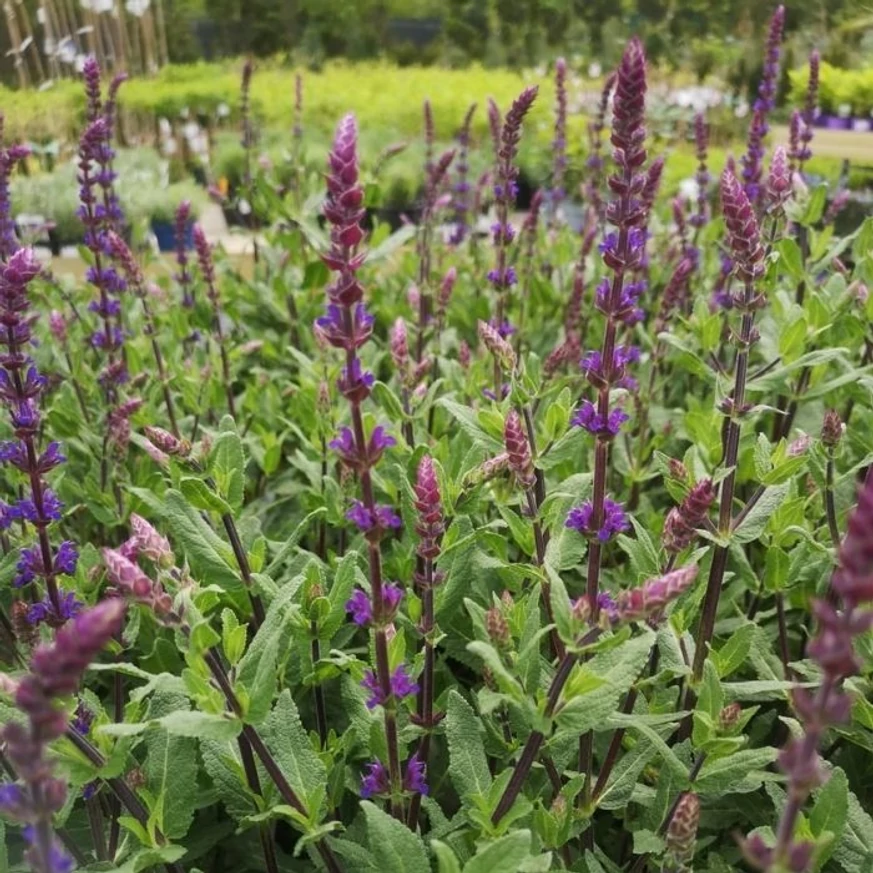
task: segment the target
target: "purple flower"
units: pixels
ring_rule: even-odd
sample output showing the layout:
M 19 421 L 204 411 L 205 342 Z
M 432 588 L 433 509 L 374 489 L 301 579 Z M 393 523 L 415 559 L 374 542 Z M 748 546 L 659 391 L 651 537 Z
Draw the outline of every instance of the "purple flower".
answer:
M 79 555 L 76 545 L 71 541 L 63 541 L 56 551 L 54 562 L 54 570 L 56 574 L 72 575 L 75 573 Z
M 499 288 L 507 288 L 517 284 L 517 274 L 514 267 L 510 266 L 502 270 L 495 268 L 488 271 L 487 278 L 492 284 Z
M 418 751 L 408 761 L 405 773 L 403 779 L 403 789 L 409 792 L 424 795 L 429 794 L 429 788 L 426 781 L 426 764 L 419 758 Z
M 629 420 L 629 416 L 621 409 L 614 409 L 606 416 L 598 414 L 595 405 L 587 400 L 583 400 L 578 410 L 571 420 L 571 424 L 583 428 L 593 435 L 599 435 L 605 437 L 613 437 L 617 435 L 623 423 Z
M 355 624 L 363 627 L 372 622 L 373 615 L 372 604 L 369 594 L 357 587 L 346 604 L 346 611 L 350 613 Z
M 335 303 L 329 303 L 326 308 L 326 314 L 316 320 L 316 324 L 322 335 L 332 346 L 348 350 L 360 348 L 368 341 L 372 333 L 374 317 L 368 313 L 363 303 L 358 303 L 354 308 L 352 316 L 347 324 L 345 314 L 345 308 Z
M 94 714 L 86 705 L 83 700 L 80 699 L 71 722 L 71 726 L 79 733 L 86 736 L 90 731 L 94 718 Z
M 350 366 L 344 367 L 337 383 L 339 389 L 346 397 L 354 402 L 359 402 L 369 396 L 375 381 L 374 375 L 368 371 L 363 370 L 359 358 L 354 358 Z
M 600 542 L 607 542 L 619 533 L 630 529 L 630 524 L 621 504 L 608 498 L 604 499 L 604 516 L 601 524 L 595 531 L 593 521 L 594 508 L 591 501 L 587 501 L 580 506 L 571 510 L 565 522 L 567 528 L 576 530 L 583 535 L 591 537 L 595 536 Z
M 380 761 L 377 760 L 366 765 L 367 772 L 362 779 L 361 786 L 361 798 L 368 799 L 375 796 L 389 793 L 390 789 L 389 777 L 386 769 Z
M 22 587 L 31 583 L 37 575 L 43 573 L 43 565 L 40 553 L 38 547 L 26 547 L 21 550 L 16 568 L 17 573 L 13 581 L 13 587 Z
M 396 701 L 401 700 L 418 692 L 419 688 L 418 684 L 408 676 L 406 665 L 401 664 L 392 673 L 390 679 L 390 696 Z M 371 693 L 366 703 L 368 709 L 373 709 L 377 706 L 384 705 L 387 701 L 375 672 L 368 669 L 360 685 Z
M 356 444 L 354 435 L 352 431 L 349 427 L 342 427 L 337 437 L 332 440 L 328 443 L 328 447 L 345 457 L 353 457 L 356 451 Z
M 73 592 L 65 593 L 59 588 L 59 607 L 57 611 L 48 597 L 30 606 L 27 613 L 27 621 L 35 627 L 44 622 L 49 622 L 62 624 L 79 614 L 84 608 L 84 604 L 78 600 Z
M 346 518 L 358 527 L 365 534 L 370 532 L 391 529 L 399 529 L 403 522 L 390 506 L 376 504 L 371 510 L 358 500 L 354 500 L 352 508 L 346 514 Z
M 60 521 L 63 508 L 63 504 L 50 488 L 45 488 L 42 494 L 42 510 L 41 514 L 32 498 L 25 498 L 19 501 L 16 506 L 16 511 L 19 518 L 35 523 L 49 519 L 55 521 Z

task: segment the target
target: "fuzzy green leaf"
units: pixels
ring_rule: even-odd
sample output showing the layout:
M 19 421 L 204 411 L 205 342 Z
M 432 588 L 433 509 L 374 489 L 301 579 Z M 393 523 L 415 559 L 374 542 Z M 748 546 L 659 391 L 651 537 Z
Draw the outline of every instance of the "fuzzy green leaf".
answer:
M 432 873 L 424 843 L 421 838 L 402 823 L 369 801 L 364 801 L 361 805 L 366 821 L 369 847 L 375 863 L 375 869 L 383 873 Z
M 487 794 L 492 782 L 482 736 L 483 730 L 481 723 L 473 709 L 456 690 L 449 691 L 445 729 L 449 748 L 450 764 L 450 775 L 457 791 L 462 798 Z
M 309 737 L 302 725 L 297 708 L 290 691 L 286 689 L 278 698 L 274 707 L 264 726 L 264 738 L 295 792 L 304 797 L 309 798 L 325 788 L 327 777 L 325 766 L 312 747 Z
M 527 830 L 519 830 L 505 836 L 486 846 L 464 865 L 463 873 L 515 873 L 519 869 L 519 865 L 529 857 L 531 844 L 531 832 Z
M 170 839 L 180 839 L 185 836 L 192 822 L 198 802 L 196 740 L 190 737 L 173 735 L 164 727 L 145 734 L 146 757 L 143 766 L 149 792 L 155 798 L 159 808 L 156 820 L 163 833 Z M 155 719 L 180 711 L 188 711 L 188 699 L 181 695 L 158 692 L 152 697 L 149 708 L 149 717 Z

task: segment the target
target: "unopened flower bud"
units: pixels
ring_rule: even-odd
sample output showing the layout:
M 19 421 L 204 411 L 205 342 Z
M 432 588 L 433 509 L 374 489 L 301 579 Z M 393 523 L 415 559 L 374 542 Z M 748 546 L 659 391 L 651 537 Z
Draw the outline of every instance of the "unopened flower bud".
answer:
M 507 414 L 504 429 L 504 443 L 508 459 L 509 466 L 521 485 L 526 489 L 533 487 L 537 481 L 529 443 L 519 415 L 514 409 Z
M 147 437 L 158 449 L 168 455 L 175 456 L 185 457 L 189 455 L 191 450 L 191 444 L 186 440 L 178 438 L 162 428 L 153 426 L 146 426 L 144 429 Z
M 134 513 L 130 519 L 131 525 L 137 544 L 139 553 L 160 566 L 166 568 L 173 566 L 175 559 L 169 541 L 164 537 L 144 518 Z
M 405 381 L 409 365 L 409 355 L 406 323 L 402 317 L 398 317 L 395 322 L 391 330 L 390 343 L 391 354 L 394 365 L 401 378 Z
M 665 839 L 667 853 L 677 865 L 684 867 L 692 860 L 698 831 L 700 815 L 700 801 L 698 795 L 693 792 L 686 792 L 681 797 L 669 825 Z
M 514 349 L 500 334 L 496 329 L 486 322 L 479 320 L 478 325 L 478 332 L 479 338 L 504 371 L 511 371 L 515 369 L 517 361 Z
M 508 624 L 499 607 L 493 606 L 485 613 L 485 624 L 486 630 L 490 639 L 495 646 L 500 647 L 504 647 L 508 645 L 511 638 Z
M 802 434 L 789 444 L 787 451 L 787 457 L 798 457 L 804 455 L 808 450 L 811 443 L 810 435 Z
M 53 310 L 50 315 L 49 320 L 50 331 L 56 340 L 61 343 L 66 342 L 68 329 L 67 322 L 63 314 L 56 310 Z
M 821 434 L 822 443 L 830 449 L 837 447 L 842 438 L 845 427 L 838 412 L 834 408 L 826 411 L 823 420 Z
M 471 352 L 468 343 L 464 340 L 462 340 L 459 345 L 458 354 L 458 360 L 461 366 L 465 370 L 469 368 L 471 360 Z
M 738 702 L 734 702 L 722 708 L 719 714 L 719 726 L 722 732 L 726 732 L 730 731 L 738 725 L 742 715 L 742 707 Z

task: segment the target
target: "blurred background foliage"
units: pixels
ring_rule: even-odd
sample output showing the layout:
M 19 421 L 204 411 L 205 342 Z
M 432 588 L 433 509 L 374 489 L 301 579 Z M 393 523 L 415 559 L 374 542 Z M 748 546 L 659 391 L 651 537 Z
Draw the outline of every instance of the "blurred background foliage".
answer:
M 613 66 L 629 33 L 643 33 L 649 57 L 660 65 L 689 70 L 702 79 L 712 71 L 722 71 L 737 84 L 756 81 L 760 62 L 756 35 L 760 35 L 775 3 L 754 0 L 353 0 L 152 0 L 152 7 L 165 38 L 168 61 L 179 63 L 247 54 L 265 57 L 289 52 L 295 62 L 315 68 L 331 58 L 342 57 L 354 60 L 381 58 L 400 64 L 437 64 L 460 67 L 475 61 L 490 66 L 528 67 L 564 54 L 595 58 L 604 65 Z M 804 0 L 788 5 L 786 66 L 790 68 L 815 43 L 826 60 L 839 67 L 854 67 L 873 47 L 873 9 L 868 0 Z M 15 83 L 9 31 L 5 29 L 1 75 L 5 82 Z M 35 24 L 43 0 L 19 0 Z

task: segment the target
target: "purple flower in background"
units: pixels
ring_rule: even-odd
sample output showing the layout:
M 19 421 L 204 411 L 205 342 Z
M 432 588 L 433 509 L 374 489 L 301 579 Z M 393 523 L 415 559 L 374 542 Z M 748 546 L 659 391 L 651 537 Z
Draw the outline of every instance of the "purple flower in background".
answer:
M 368 799 L 372 797 L 389 793 L 390 789 L 390 783 L 388 773 L 384 765 L 377 760 L 366 765 L 367 772 L 362 778 L 360 795 L 364 799 Z
M 3 139 L 4 117 L 0 112 L 0 260 L 5 261 L 17 250 L 19 246 L 15 230 L 15 224 L 12 214 L 12 207 L 10 195 L 10 179 L 16 164 L 22 162 L 30 153 L 30 149 L 22 145 L 16 145 L 4 146 Z
M 357 526 L 361 532 L 366 534 L 377 533 L 390 529 L 399 529 L 402 524 L 401 519 L 391 507 L 385 505 L 375 504 L 371 510 L 362 501 L 356 500 L 346 514 L 346 518 Z
M 119 599 L 109 599 L 91 609 L 79 612 L 72 620 L 58 630 L 52 643 L 37 646 L 32 655 L 30 670 L 19 681 L 14 694 L 16 706 L 25 717 L 24 721 L 8 721 L 0 730 L 0 739 L 5 745 L 5 755 L 25 788 L 5 788 L 0 793 L 0 806 L 26 825 L 23 836 L 30 844 L 27 854 L 34 867 L 42 873 L 66 873 L 72 869 L 72 864 L 57 847 L 52 827 L 53 815 L 63 808 L 66 798 L 66 783 L 52 774 L 52 762 L 47 753 L 49 744 L 63 735 L 69 718 L 58 700 L 76 692 L 87 667 L 104 646 L 122 629 L 125 606 Z
M 698 165 L 695 176 L 697 208 L 695 214 L 690 217 L 690 224 L 695 228 L 700 229 L 706 225 L 710 217 L 709 200 L 709 189 L 712 179 L 708 169 L 708 152 L 709 130 L 703 113 L 698 113 L 695 117 L 695 142 Z
M 553 157 L 551 187 L 549 194 L 549 203 L 551 211 L 551 221 L 555 222 L 558 210 L 565 195 L 564 184 L 567 165 L 566 145 L 567 97 L 566 83 L 567 69 L 566 61 L 562 58 L 558 58 L 555 64 L 555 109 L 554 136 L 552 142 L 552 149 Z
M 497 221 L 502 229 L 500 235 L 495 237 L 495 248 L 496 258 L 495 267 L 488 272 L 488 279 L 498 291 L 497 299 L 496 320 L 498 324 L 503 322 L 507 304 L 508 290 L 517 283 L 516 271 L 508 262 L 508 245 L 514 234 L 507 232 L 510 227 L 509 215 L 518 194 L 516 158 L 521 137 L 522 122 L 529 111 L 537 95 L 537 87 L 530 87 L 525 89 L 513 103 L 506 115 L 501 128 L 499 124 L 499 112 L 496 107 L 488 109 L 493 135 L 499 130 L 499 137 L 495 138 L 496 160 L 494 172 L 494 190 Z
M 183 307 L 189 308 L 193 307 L 195 302 L 194 298 L 192 276 L 188 269 L 189 259 L 187 249 L 187 240 L 191 218 L 191 203 L 186 200 L 179 203 L 175 214 L 174 231 L 175 257 L 178 270 L 174 277 L 182 292 L 181 301 Z
M 450 245 L 459 245 L 467 236 L 469 232 L 470 193 L 471 187 L 468 180 L 469 162 L 470 133 L 472 121 L 477 106 L 474 102 L 468 109 L 456 138 L 458 144 L 457 155 L 454 165 L 456 180 L 452 188 L 453 228 L 449 239 Z
M 785 17 L 785 6 L 778 6 L 771 19 L 766 46 L 764 66 L 757 99 L 754 105 L 749 129 L 746 154 L 742 158 L 742 177 L 746 195 L 753 204 L 757 203 L 762 193 L 762 182 L 764 147 L 764 142 L 769 132 L 768 116 L 774 105 L 779 72 L 780 47 L 782 39 Z

